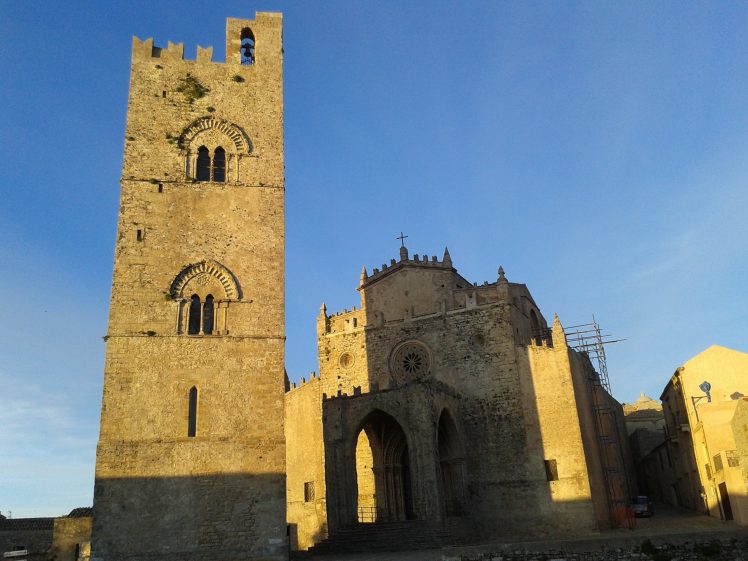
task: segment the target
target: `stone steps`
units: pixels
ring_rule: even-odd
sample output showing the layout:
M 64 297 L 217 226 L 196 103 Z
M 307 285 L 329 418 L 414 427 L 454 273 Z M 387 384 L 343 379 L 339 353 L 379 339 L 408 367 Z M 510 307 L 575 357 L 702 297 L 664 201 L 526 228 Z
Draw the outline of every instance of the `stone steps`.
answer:
M 424 521 L 414 520 L 410 521 L 363 524 L 340 529 L 332 536 L 315 545 L 309 550 L 310 554 L 346 553 L 384 551 L 397 551 L 435 548 L 441 546 L 443 539 L 442 532 L 438 529 Z

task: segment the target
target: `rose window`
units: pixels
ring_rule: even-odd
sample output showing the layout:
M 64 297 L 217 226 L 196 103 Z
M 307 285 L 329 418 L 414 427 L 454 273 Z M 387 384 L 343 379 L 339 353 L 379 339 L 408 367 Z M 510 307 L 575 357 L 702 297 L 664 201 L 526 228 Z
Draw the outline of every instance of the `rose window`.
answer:
M 423 365 L 424 361 L 422 357 L 418 353 L 414 352 L 409 352 L 403 357 L 402 362 L 403 368 L 408 372 L 412 374 L 420 371 Z
M 429 373 L 430 367 L 429 352 L 426 346 L 417 341 L 407 341 L 397 346 L 392 355 L 390 363 L 392 372 L 399 377 L 412 379 L 420 377 Z
M 341 355 L 339 359 L 339 363 L 342 368 L 349 368 L 353 365 L 354 361 L 353 357 L 350 353 L 346 352 Z

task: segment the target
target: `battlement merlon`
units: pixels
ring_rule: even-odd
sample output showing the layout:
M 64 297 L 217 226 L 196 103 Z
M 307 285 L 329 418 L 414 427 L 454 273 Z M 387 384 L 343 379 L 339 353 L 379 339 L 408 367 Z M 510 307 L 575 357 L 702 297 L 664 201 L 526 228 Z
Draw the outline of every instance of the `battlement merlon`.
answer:
M 226 29 L 226 64 L 242 64 L 242 41 L 246 35 L 248 29 L 254 41 L 257 59 L 259 63 L 281 60 L 279 56 L 282 52 L 282 14 L 273 12 L 257 12 L 254 20 L 247 19 L 227 18 Z M 160 59 L 164 61 L 175 60 L 179 61 L 184 60 L 184 43 L 173 43 L 168 40 L 166 48 L 155 46 L 152 38 L 142 40 L 137 37 L 133 37 L 132 48 L 132 60 L 141 60 Z M 198 44 L 196 61 L 200 63 L 213 62 L 213 47 L 203 47 Z
M 456 270 L 453 266 L 452 259 L 446 247 L 441 261 L 435 255 L 430 257 L 426 253 L 419 257 L 419 254 L 414 254 L 411 258 L 406 247 L 404 246 L 400 248 L 400 260 L 391 259 L 389 264 L 383 263 L 380 268 L 374 268 L 369 275 L 365 267 L 363 268 L 357 290 L 361 291 L 376 282 L 400 269 L 409 267 L 412 268 L 417 267 L 422 268 L 437 269 L 445 271 L 450 271 L 457 274 Z
M 254 20 L 227 18 L 226 29 L 226 64 L 242 64 L 241 42 L 244 30 L 250 29 L 254 37 L 258 64 L 262 64 L 264 60 L 263 53 L 271 53 L 267 60 L 282 60 L 282 13 L 276 12 L 256 12 Z

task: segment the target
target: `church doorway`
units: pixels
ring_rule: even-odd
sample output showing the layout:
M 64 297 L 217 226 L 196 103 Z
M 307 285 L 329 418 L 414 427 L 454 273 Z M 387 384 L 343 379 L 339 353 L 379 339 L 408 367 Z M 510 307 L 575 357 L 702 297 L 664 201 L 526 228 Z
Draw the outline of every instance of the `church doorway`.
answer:
M 443 507 L 447 516 L 458 516 L 464 513 L 464 480 L 463 476 L 464 464 L 464 457 L 461 440 L 455 423 L 450 413 L 445 409 L 441 414 L 438 426 L 438 448 L 441 492 Z
M 412 484 L 409 451 L 405 434 L 399 423 L 391 416 L 380 410 L 375 410 L 365 417 L 357 437 L 356 450 L 357 499 L 358 522 L 366 523 L 400 521 L 414 518 Z

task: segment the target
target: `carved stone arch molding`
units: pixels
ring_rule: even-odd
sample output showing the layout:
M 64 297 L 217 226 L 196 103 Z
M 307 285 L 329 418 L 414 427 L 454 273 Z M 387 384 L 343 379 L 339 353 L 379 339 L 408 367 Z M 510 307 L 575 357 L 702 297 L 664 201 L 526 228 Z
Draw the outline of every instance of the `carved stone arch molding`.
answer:
M 190 124 L 182 133 L 179 140 L 179 145 L 184 148 L 189 149 L 196 137 L 206 131 L 215 130 L 220 132 L 227 136 L 232 142 L 237 154 L 250 154 L 252 151 L 252 144 L 246 132 L 238 126 L 230 122 L 213 117 L 201 117 Z
M 239 285 L 233 274 L 224 266 L 214 260 L 205 260 L 185 267 L 177 276 L 170 286 L 170 295 L 177 303 L 175 329 L 177 334 L 192 336 L 222 336 L 229 335 L 229 307 L 242 297 Z
M 198 263 L 192 264 L 183 269 L 177 276 L 172 283 L 170 293 L 174 298 L 189 298 L 190 294 L 185 294 L 185 287 L 194 279 L 202 275 L 215 279 L 223 287 L 225 300 L 240 300 L 242 296 L 238 282 L 232 273 L 224 265 L 212 260 L 205 260 Z

